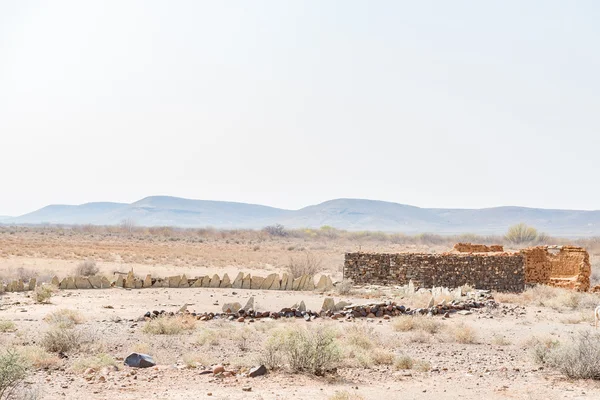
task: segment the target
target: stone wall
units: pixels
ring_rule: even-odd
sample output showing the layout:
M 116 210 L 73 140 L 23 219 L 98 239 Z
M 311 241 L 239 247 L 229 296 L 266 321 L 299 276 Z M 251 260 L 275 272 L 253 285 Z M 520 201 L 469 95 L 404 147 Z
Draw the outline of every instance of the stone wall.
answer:
M 92 289 L 119 288 L 132 289 L 155 288 L 226 288 L 272 290 L 307 291 L 325 291 L 333 289 L 333 282 L 329 276 L 321 275 L 315 284 L 315 277 L 311 275 L 305 275 L 295 278 L 285 273 L 281 276 L 277 274 L 271 274 L 266 277 L 254 276 L 240 272 L 232 281 L 226 273 L 222 278 L 218 275 L 191 278 L 187 278 L 185 274 L 163 278 L 153 278 L 150 274 L 144 278 L 135 276 L 132 271 L 126 275 L 116 275 L 110 280 L 104 276 L 84 276 L 66 277 L 61 280 L 57 277 L 53 278 L 51 284 L 61 289 Z M 37 282 L 33 279 L 30 281 L 14 280 L 5 284 L 0 281 L 0 292 L 21 292 L 35 289 Z
M 428 288 L 438 286 L 455 288 L 467 284 L 479 289 L 490 289 L 500 291 L 518 292 L 524 290 L 525 280 L 524 267 L 525 259 L 524 255 L 517 253 L 510 254 L 502 253 L 492 255 L 484 254 L 432 254 L 410 253 L 388 254 L 360 253 L 348 253 L 345 258 L 344 277 L 353 281 L 358 284 L 406 285 L 412 279 L 414 286 Z
M 580 247 L 570 246 L 539 246 L 520 251 L 525 257 L 525 282 L 528 284 L 543 284 L 571 289 L 581 291 L 588 291 L 590 288 L 590 283 L 591 267 L 589 259 L 589 255 L 586 250 Z
M 498 252 L 503 252 L 504 250 L 503 245 L 491 245 L 489 246 L 481 244 L 463 243 L 458 243 L 454 245 L 454 250 L 458 252 L 471 253 L 475 253 Z

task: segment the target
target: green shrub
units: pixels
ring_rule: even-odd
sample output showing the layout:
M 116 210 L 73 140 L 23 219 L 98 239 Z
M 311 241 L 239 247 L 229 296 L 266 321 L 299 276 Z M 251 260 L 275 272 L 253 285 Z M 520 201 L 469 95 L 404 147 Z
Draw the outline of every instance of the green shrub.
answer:
M 569 341 L 561 346 L 554 346 L 543 360 L 549 365 L 557 369 L 567 377 L 573 379 L 587 379 L 600 380 L 600 334 L 587 331 L 579 333 Z
M 523 223 L 511 226 L 505 236 L 505 239 L 511 243 L 516 244 L 520 244 L 529 243 L 535 241 L 538 237 L 538 233 L 536 229 L 532 227 L 530 227 Z
M 0 354 L 0 399 L 7 399 L 11 397 L 25 378 L 27 373 L 26 362 L 14 349 L 9 349 Z

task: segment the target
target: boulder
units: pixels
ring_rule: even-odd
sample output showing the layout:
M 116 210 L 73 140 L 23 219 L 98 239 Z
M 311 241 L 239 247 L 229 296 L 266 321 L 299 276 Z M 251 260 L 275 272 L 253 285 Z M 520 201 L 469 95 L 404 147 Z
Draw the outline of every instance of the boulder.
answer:
M 314 281 L 314 277 L 311 275 L 307 275 L 307 277 L 305 283 L 303 287 L 303 290 L 308 291 L 313 291 L 315 288 Z
M 230 279 L 227 273 L 225 273 L 219 287 L 222 288 L 230 288 L 232 287 Z
M 332 280 L 330 276 L 327 276 L 327 283 L 326 290 L 332 290 L 334 287 Z
M 56 276 L 54 276 L 51 281 L 51 284 L 58 287 L 60 284 L 59 278 Z
M 59 285 L 58 285 L 60 289 L 67 289 L 67 278 L 63 278 Z
M 22 279 L 18 279 L 20 280 L 16 281 L 16 290 L 14 291 L 21 292 L 25 291 L 25 287 L 24 283 Z
M 276 276 L 273 282 L 269 288 L 269 290 L 280 290 L 281 284 L 278 274 L 275 274 Z
M 68 277 L 67 280 L 67 284 L 66 282 L 67 289 L 77 289 L 75 281 L 75 279 L 71 277 Z
M 124 288 L 135 288 L 135 277 L 133 273 L 133 270 L 131 270 L 127 275 L 126 280 L 125 278 Z
M 254 296 L 252 296 L 247 302 L 245 306 L 244 305 L 243 310 L 247 312 L 248 311 L 254 309 Z
M 232 303 L 225 303 L 222 307 L 222 311 L 225 313 L 237 313 L 242 307 L 240 303 L 238 302 L 234 302 Z
M 240 271 L 232 284 L 232 288 L 241 289 L 242 287 L 242 283 L 244 278 L 244 274 L 241 272 Z
M 148 288 L 152 287 L 152 279 L 150 274 L 147 274 L 143 282 L 143 288 Z
M 180 280 L 179 285 L 180 288 L 189 288 L 189 284 L 187 276 L 184 274 L 183 274 Z
M 288 275 L 287 282 L 285 289 L 287 291 L 292 291 L 293 289 L 294 276 L 292 275 Z M 282 289 L 283 291 L 283 288 Z
M 124 359 L 124 364 L 130 367 L 139 368 L 147 368 L 155 366 L 156 364 L 150 355 L 138 353 L 132 353 Z
M 221 281 L 220 277 L 216 274 L 214 274 L 210 282 L 210 288 L 219 288 L 220 286 Z
M 88 280 L 91 286 L 91 288 L 96 289 L 101 289 L 102 287 L 102 280 L 100 276 L 95 276 L 97 275 L 88 277 Z
M 28 290 L 33 291 L 31 290 L 35 290 L 36 284 L 36 278 L 31 278 L 28 283 Z
M 242 288 L 245 289 L 250 289 L 251 287 L 252 279 L 251 274 L 247 273 L 249 274 L 245 275 L 242 281 Z
M 248 374 L 249 377 L 255 377 L 265 375 L 267 372 L 267 370 L 265 366 L 264 365 L 260 365 L 251 369 Z
M 115 287 L 119 287 L 123 288 L 124 286 L 124 282 L 125 282 L 124 278 L 120 275 L 119 274 L 116 278 L 115 283 Z
M 78 289 L 91 289 L 92 287 L 88 278 L 86 277 L 80 276 L 76 276 L 75 279 L 75 287 Z
M 143 281 L 140 279 L 136 279 L 138 278 L 134 279 L 134 286 L 132 286 L 136 289 L 140 289 L 143 288 Z
M 209 276 L 207 275 L 202 278 L 202 286 L 203 288 L 207 288 L 211 286 L 210 285 L 211 280 Z
M 293 279 L 292 290 L 296 291 L 299 290 L 300 283 L 302 282 L 303 277 L 300 277 Z
M 298 306 L 299 307 L 294 307 L 298 309 L 298 311 L 302 312 L 306 312 L 306 306 L 303 300 L 302 300 Z
M 334 311 L 336 307 L 334 299 L 330 297 L 326 297 L 328 298 L 325 298 L 321 309 L 323 311 Z

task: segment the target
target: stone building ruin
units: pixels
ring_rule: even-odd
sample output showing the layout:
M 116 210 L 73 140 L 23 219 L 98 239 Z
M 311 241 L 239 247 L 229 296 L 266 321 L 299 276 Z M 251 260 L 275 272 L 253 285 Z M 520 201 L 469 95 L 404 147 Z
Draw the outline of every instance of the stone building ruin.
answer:
M 378 253 L 346 253 L 343 276 L 357 284 L 406 285 L 411 280 L 415 286 L 427 288 L 443 286 L 452 288 L 467 285 L 480 289 L 486 289 L 507 292 L 521 292 L 528 286 L 542 284 L 580 291 L 589 291 L 591 268 L 587 251 L 581 247 L 567 246 L 538 246 L 514 252 L 505 252 L 502 246 L 496 245 L 489 246 L 466 243 L 457 243 L 452 252 L 440 254 L 412 253 L 382 254 Z

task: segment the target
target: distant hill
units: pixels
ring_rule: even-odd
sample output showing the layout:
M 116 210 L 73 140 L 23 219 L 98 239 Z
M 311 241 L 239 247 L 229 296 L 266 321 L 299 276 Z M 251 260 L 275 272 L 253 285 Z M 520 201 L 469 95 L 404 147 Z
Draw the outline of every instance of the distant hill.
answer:
M 8 216 L 4 216 L 0 215 L 0 221 L 5 220 L 12 217 Z
M 50 205 L 34 212 L 17 217 L 9 217 L 1 220 L 2 224 L 20 225 L 25 224 L 59 224 L 74 225 L 79 224 L 116 225 L 127 219 L 141 226 L 211 227 L 223 229 L 245 228 L 258 229 L 268 225 L 281 224 L 289 228 L 319 228 L 325 225 L 352 231 L 363 230 L 394 232 L 402 232 L 411 234 L 425 232 L 445 234 L 470 233 L 481 234 L 503 234 L 513 224 L 524 222 L 550 235 L 575 237 L 580 236 L 600 236 L 600 211 L 555 210 L 518 207 L 502 207 L 479 209 L 430 209 L 382 201 L 358 199 L 337 199 L 295 210 L 287 210 L 252 204 L 218 201 L 194 200 L 164 196 L 151 196 L 130 204 L 120 203 L 88 203 L 80 205 Z

